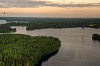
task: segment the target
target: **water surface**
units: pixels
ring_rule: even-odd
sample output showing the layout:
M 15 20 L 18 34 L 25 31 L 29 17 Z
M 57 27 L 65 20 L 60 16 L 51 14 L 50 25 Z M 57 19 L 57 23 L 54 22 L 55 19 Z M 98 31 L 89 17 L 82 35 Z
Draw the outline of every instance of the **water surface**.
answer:
M 0 24 L 6 24 L 7 23 L 6 20 L 0 20 Z
M 18 31 L 14 33 L 16 33 L 27 34 L 33 36 L 52 36 L 57 37 L 61 40 L 62 44 L 62 45 L 58 53 L 54 56 L 49 59 L 47 60 L 49 61 L 43 62 L 41 66 L 100 66 L 100 42 L 96 41 L 93 41 L 91 37 L 92 35 L 92 34 L 96 33 L 100 34 L 100 29 L 86 28 L 85 29 L 79 28 L 72 28 L 56 29 L 43 29 L 28 31 L 24 30 L 27 28 L 25 27 L 18 26 L 14 28 L 18 29 L 16 30 Z

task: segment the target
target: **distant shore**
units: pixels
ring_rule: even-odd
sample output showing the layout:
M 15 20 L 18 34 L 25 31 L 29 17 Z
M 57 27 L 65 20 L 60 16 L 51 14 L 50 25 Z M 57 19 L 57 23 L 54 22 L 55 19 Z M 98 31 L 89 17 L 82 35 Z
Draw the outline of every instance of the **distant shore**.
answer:
M 7 26 L 27 26 L 26 29 L 27 30 L 43 29 L 54 28 L 59 28 L 57 29 L 66 28 L 72 28 L 81 27 L 83 29 L 89 27 L 87 28 L 91 28 L 100 29 L 100 18 L 39 18 L 25 17 L 0 17 L 1 21 L 2 20 L 4 19 L 8 22 L 4 24 Z M 11 32 L 8 30 L 7 28 L 7 32 Z

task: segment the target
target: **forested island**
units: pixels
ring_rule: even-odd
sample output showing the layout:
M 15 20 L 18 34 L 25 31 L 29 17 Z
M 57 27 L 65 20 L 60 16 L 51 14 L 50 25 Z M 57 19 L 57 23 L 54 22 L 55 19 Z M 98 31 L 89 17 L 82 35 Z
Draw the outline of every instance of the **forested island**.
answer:
M 4 33 L 15 32 L 16 31 L 15 27 L 14 29 L 10 27 L 10 26 L 5 24 L 1 24 L 0 27 L 0 33 Z
M 51 37 L 37 36 L 33 37 L 28 35 L 18 34 L 1 34 L 0 37 L 0 66 L 35 66 L 42 57 L 46 55 L 50 54 L 56 51 L 58 51 L 61 46 L 61 43 L 59 39 L 57 38 L 52 37 L 50 36 Z
M 92 37 L 93 40 L 97 40 L 100 41 L 100 34 L 93 34 Z

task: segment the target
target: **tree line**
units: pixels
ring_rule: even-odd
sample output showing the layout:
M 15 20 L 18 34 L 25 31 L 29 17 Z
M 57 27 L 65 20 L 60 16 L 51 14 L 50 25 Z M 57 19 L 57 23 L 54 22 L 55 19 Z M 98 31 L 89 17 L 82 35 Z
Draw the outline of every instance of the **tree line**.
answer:
M 26 30 L 32 30 L 39 29 L 52 28 L 70 28 L 83 27 L 96 28 L 100 28 L 100 24 L 91 23 L 87 22 L 89 23 L 83 22 L 85 23 L 81 22 L 83 23 L 79 22 L 34 22 L 36 23 L 32 23 L 27 26 Z
M 17 22 L 19 23 L 11 22 L 10 23 L 6 23 L 6 25 L 11 26 L 27 26 L 26 29 L 26 30 L 30 30 L 41 29 L 54 28 L 70 28 L 83 27 L 95 28 L 97 28 L 95 29 L 100 28 L 100 23 L 98 23 L 92 22 L 94 23 L 88 22 L 36 22 L 30 23 L 32 22 L 26 23 L 22 22 L 24 23 L 21 23 Z
M 14 29 L 10 27 L 10 26 L 5 24 L 1 24 L 0 27 L 0 33 L 6 33 L 11 32 L 15 32 L 16 31 L 15 27 Z
M 96 29 L 100 28 L 100 19 L 98 18 L 91 19 L 93 18 L 89 19 L 90 18 L 39 18 L 25 17 L 5 17 L 5 20 L 9 23 L 4 24 L 6 25 L 4 26 L 10 26 L 8 27 L 13 26 L 27 26 L 26 29 L 27 30 L 43 29 L 52 28 L 70 28 L 83 27 L 96 28 Z M 4 32 L 7 32 L 10 31 L 8 32 L 12 31 L 8 29 L 5 31 L 2 29 L 4 28 L 0 29 L 0 30 Z M 2 19 L 0 20 L 4 19 L 2 16 L 0 19 Z

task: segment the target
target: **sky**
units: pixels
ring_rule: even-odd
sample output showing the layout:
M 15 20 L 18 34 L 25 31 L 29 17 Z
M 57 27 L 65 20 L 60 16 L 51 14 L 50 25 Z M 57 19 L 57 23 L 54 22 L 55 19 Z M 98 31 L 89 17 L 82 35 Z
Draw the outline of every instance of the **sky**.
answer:
M 0 0 L 0 17 L 48 17 L 63 18 L 100 18 L 100 0 Z M 6 14 L 3 13 L 5 12 Z

